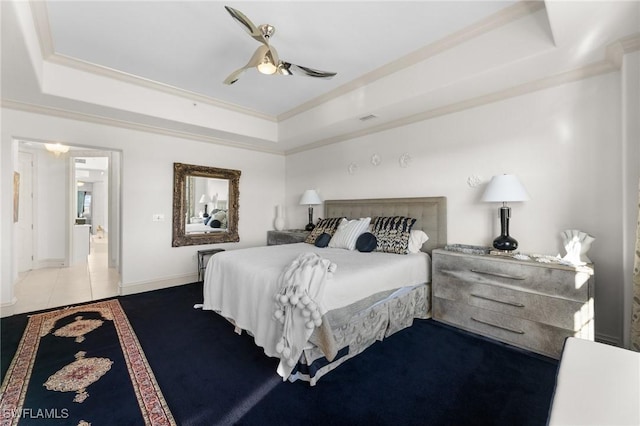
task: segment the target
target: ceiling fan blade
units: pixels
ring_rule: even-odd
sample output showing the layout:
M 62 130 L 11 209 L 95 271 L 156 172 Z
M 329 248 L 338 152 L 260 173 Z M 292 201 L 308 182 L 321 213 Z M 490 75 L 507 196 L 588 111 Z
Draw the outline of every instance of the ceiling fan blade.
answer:
M 276 65 L 281 63 L 280 62 L 279 56 L 275 48 L 276 47 L 274 47 L 270 45 L 269 48 L 269 54 L 271 57 L 272 63 Z
M 266 45 L 260 45 L 256 50 L 246 65 L 239 69 L 233 72 L 225 79 L 223 83 L 229 85 L 233 84 L 238 80 L 240 76 L 246 69 L 257 66 L 261 62 L 263 57 L 270 51 L 270 47 Z
M 246 69 L 246 67 L 241 68 L 234 71 L 225 79 L 223 83 L 227 85 L 230 85 L 234 83 L 238 80 L 240 76 Z
M 297 65 L 282 61 L 279 67 L 278 72 L 283 75 L 291 75 L 298 74 L 318 78 L 330 79 L 338 73 L 318 70 L 302 66 Z
M 257 27 L 241 12 L 236 9 L 232 8 L 228 6 L 224 6 L 228 12 L 247 32 L 250 36 L 259 42 L 266 44 L 268 44 L 268 40 L 264 36 L 261 30 Z

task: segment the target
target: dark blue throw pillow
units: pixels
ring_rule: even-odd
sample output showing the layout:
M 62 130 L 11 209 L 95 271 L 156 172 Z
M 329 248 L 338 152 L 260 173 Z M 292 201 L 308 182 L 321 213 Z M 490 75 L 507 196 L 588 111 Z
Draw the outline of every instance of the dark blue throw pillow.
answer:
M 377 238 L 371 233 L 368 232 L 361 234 L 358 238 L 356 242 L 356 247 L 358 251 L 363 252 L 371 252 L 375 250 L 377 246 Z
M 210 226 L 213 228 L 220 228 L 221 226 L 221 222 L 218 220 L 214 219 L 210 221 Z
M 322 233 L 322 234 L 318 236 L 315 242 L 315 246 L 321 248 L 327 247 L 331 239 L 331 235 L 327 233 Z

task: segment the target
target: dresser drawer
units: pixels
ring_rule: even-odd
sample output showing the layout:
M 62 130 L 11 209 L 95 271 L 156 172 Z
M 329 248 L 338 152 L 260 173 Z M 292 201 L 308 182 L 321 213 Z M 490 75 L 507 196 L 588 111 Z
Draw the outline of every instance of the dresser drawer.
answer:
M 588 338 L 588 333 L 594 329 L 591 323 L 586 325 L 579 331 L 572 331 L 488 310 L 445 299 L 433 297 L 433 312 L 435 317 L 446 323 L 526 349 L 558 359 L 562 351 L 564 340 L 571 336 Z
M 501 313 L 516 317 L 538 322 L 557 327 L 575 331 L 579 330 L 593 318 L 593 300 L 582 302 L 551 297 L 545 295 L 493 285 L 489 285 L 474 281 L 455 281 L 442 285 L 433 285 L 433 296 L 454 301 L 484 309 Z M 449 273 L 443 271 L 443 276 Z
M 439 252 L 433 259 L 433 266 L 434 288 L 438 286 L 455 286 L 463 282 L 468 282 L 498 286 L 508 288 L 581 302 L 588 302 L 591 297 L 589 286 L 590 273 L 588 268 L 583 271 L 557 266 L 552 267 L 548 265 L 529 262 L 521 262 L 511 259 L 488 256 L 466 256 Z

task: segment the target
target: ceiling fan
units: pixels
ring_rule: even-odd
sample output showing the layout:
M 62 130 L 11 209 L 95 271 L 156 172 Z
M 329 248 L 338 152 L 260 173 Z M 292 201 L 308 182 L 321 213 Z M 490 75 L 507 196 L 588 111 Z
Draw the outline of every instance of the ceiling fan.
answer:
M 329 79 L 336 75 L 336 73 L 323 71 L 297 65 L 281 60 L 275 48 L 269 44 L 269 39 L 275 32 L 275 28 L 267 23 L 256 27 L 242 12 L 230 7 L 224 6 L 229 13 L 249 34 L 254 39 L 262 44 L 256 50 L 247 64 L 240 68 L 234 71 L 224 80 L 224 84 L 230 85 L 236 82 L 242 73 L 249 68 L 256 67 L 260 73 L 271 75 L 272 74 L 291 75 L 298 74 L 311 77 Z

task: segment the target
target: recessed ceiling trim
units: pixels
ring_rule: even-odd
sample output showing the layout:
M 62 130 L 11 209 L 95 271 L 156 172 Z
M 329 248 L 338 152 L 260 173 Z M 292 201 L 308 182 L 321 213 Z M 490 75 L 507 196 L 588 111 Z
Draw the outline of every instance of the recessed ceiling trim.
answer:
M 5 108 L 75 120 L 145 132 L 186 139 L 217 144 L 230 147 L 280 155 L 284 154 L 283 150 L 278 150 L 266 148 L 242 142 L 232 141 L 214 137 L 184 131 L 180 131 L 122 120 L 107 118 L 100 116 L 75 112 L 57 108 L 48 107 L 26 103 L 9 99 L 2 99 L 1 106 Z
M 48 17 L 48 10 L 45 1 L 35 1 L 31 0 L 29 3 L 32 13 L 34 24 L 38 37 L 43 59 L 47 59 L 54 54 L 55 50 L 51 29 Z
M 229 110 L 273 122 L 278 121 L 275 116 L 227 102 L 158 82 L 121 71 L 56 53 L 48 18 L 48 12 L 44 1 L 31 1 L 30 5 L 42 52 L 43 60 L 78 70 L 95 74 L 159 91 L 190 100 Z
M 523 17 L 534 13 L 544 8 L 544 1 L 521 1 L 499 11 L 488 17 L 437 41 L 378 68 L 327 93 L 313 99 L 277 116 L 278 122 L 288 119 L 348 93 L 382 78 L 407 68 L 445 51 L 454 48 L 460 44 L 512 22 Z
M 210 97 L 144 78 L 113 69 L 59 54 L 54 53 L 47 59 L 49 62 L 86 72 L 111 78 L 127 83 L 133 84 L 190 100 L 190 101 L 204 103 L 216 107 L 240 113 L 273 122 L 277 121 L 276 117 L 250 109 L 215 99 Z
M 606 60 L 602 60 L 576 69 L 521 84 L 502 90 L 458 102 L 411 115 L 370 127 L 324 139 L 285 151 L 285 155 L 289 155 L 341 142 L 360 137 L 396 128 L 480 106 L 497 102 L 530 93 L 573 82 L 619 70 L 615 63 Z

